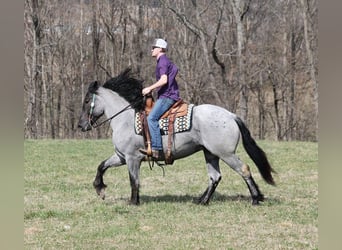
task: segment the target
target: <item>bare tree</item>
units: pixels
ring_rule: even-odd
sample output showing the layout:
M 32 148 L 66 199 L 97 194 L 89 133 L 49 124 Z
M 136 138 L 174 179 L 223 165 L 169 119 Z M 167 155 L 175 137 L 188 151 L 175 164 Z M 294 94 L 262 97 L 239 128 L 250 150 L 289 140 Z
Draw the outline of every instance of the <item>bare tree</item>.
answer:
M 246 23 L 246 19 L 245 17 L 249 10 L 250 0 L 246 1 L 242 0 L 231 0 L 231 3 L 235 20 L 237 33 L 237 57 L 238 77 L 238 81 L 240 85 L 239 114 L 242 120 L 247 121 L 248 109 L 247 102 L 248 104 L 248 90 L 246 80 Z
M 42 134 L 37 120 L 42 117 L 40 112 L 41 106 L 41 95 L 42 77 L 41 70 L 42 66 L 41 53 L 41 47 L 43 32 L 43 18 L 44 10 L 39 0 L 25 0 L 25 7 L 26 13 L 25 18 L 26 22 L 25 29 L 25 37 L 28 42 L 25 47 L 25 61 L 27 65 L 26 69 L 27 79 L 25 87 L 28 94 L 28 101 L 26 111 L 25 128 L 27 129 L 25 134 L 33 138 L 38 138 Z
M 150 53 L 150 45 L 154 38 L 161 37 L 167 39 L 170 47 L 168 54 L 180 69 L 177 79 L 179 83 L 182 97 L 187 101 L 197 104 L 208 103 L 218 104 L 241 116 L 248 124 L 252 133 L 256 133 L 261 138 L 274 138 L 280 140 L 317 140 L 317 115 L 318 111 L 317 86 L 317 0 L 286 1 L 214 0 L 209 1 L 199 0 L 156 0 L 147 2 L 140 0 L 106 0 L 102 1 L 68 0 L 64 1 L 52 0 L 25 0 L 24 25 L 24 90 L 24 118 L 25 138 L 99 138 L 108 137 L 110 133 L 109 127 L 105 126 L 85 134 L 78 131 L 76 127 L 84 94 L 89 83 L 95 79 L 102 83 L 128 66 L 132 67 L 147 84 L 155 80 L 154 69 L 155 63 Z
M 317 1 L 301 0 L 302 14 L 303 21 L 304 27 L 304 36 L 306 53 L 308 60 L 308 64 L 310 75 L 310 79 L 312 83 L 313 100 L 315 123 L 315 132 L 316 136 L 315 138 L 317 141 L 318 125 L 318 89 L 317 72 L 315 58 L 317 58 L 317 55 L 314 55 L 314 51 L 312 47 L 317 48 L 317 42 L 315 45 L 315 41 L 317 41 L 317 33 L 312 31 L 318 30 L 314 28 L 317 23 Z
M 196 37 L 199 41 L 201 48 L 203 52 L 202 57 L 205 63 L 205 70 L 208 75 L 207 85 L 208 83 L 210 87 L 210 91 L 213 95 L 214 99 L 220 104 L 224 104 L 224 103 L 220 96 L 215 84 L 215 79 L 212 64 L 210 61 L 210 52 L 209 47 L 207 41 L 208 33 L 209 33 L 203 21 L 202 15 L 210 8 L 211 2 L 206 6 L 200 6 L 196 0 L 191 1 L 192 5 L 189 7 L 193 10 L 195 18 L 193 22 L 183 13 L 179 10 L 173 7 L 163 0 L 161 0 L 164 6 L 177 16 L 178 20 L 190 30 Z

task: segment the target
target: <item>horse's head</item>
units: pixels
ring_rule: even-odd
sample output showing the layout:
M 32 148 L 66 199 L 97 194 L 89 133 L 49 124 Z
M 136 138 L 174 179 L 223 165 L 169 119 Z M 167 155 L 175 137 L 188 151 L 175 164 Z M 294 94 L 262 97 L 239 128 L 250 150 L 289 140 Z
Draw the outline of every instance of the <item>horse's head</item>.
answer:
M 86 95 L 83 102 L 82 113 L 80 117 L 78 127 L 85 131 L 91 130 L 96 121 L 104 114 L 104 109 L 105 109 L 103 100 L 104 96 L 98 94 L 103 92 L 103 90 L 108 89 L 114 92 L 119 96 L 129 103 L 130 107 L 138 111 L 142 110 L 144 108 L 144 104 L 142 92 L 143 87 L 142 84 L 143 81 L 135 78 L 132 76 L 130 67 L 123 71 L 117 76 L 109 79 L 101 86 L 95 81 L 90 84 Z
M 79 120 L 78 127 L 84 132 L 92 129 L 93 124 L 104 114 L 104 109 L 101 104 L 99 100 L 100 99 L 97 93 L 100 86 L 100 84 L 96 81 L 91 83 L 90 83 L 89 87 L 84 99 L 82 109 L 81 115 Z

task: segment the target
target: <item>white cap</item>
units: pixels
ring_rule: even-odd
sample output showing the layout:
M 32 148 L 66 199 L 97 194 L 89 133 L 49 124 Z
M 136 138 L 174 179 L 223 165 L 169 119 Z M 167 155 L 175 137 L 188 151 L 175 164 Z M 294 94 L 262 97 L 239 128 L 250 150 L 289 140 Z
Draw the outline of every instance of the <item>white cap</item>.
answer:
M 166 41 L 162 39 L 155 39 L 152 45 L 152 46 L 161 48 L 166 49 L 167 49 L 167 45 L 168 45 Z

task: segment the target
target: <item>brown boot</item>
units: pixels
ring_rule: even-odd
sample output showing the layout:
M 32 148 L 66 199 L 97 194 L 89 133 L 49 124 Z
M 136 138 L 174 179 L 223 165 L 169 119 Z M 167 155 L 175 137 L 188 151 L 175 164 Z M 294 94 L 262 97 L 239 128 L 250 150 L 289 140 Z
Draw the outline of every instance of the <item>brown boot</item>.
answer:
M 140 148 L 139 151 L 141 153 L 147 156 L 151 156 L 154 160 L 159 161 L 164 159 L 164 157 L 163 150 L 152 150 L 152 154 L 148 154 L 148 153 L 147 149 Z

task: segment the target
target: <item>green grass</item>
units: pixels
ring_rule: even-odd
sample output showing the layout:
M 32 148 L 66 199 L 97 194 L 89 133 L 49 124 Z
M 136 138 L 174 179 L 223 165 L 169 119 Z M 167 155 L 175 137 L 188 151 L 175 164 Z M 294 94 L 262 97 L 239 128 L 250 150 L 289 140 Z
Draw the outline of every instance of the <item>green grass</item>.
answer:
M 98 164 L 113 153 L 113 148 L 110 140 L 25 140 L 24 145 L 25 154 L 24 211 L 24 249 L 239 249 L 318 249 L 318 143 L 258 141 L 259 145 L 266 151 L 272 165 L 277 172 L 275 179 L 277 183 L 276 187 L 268 185 L 262 180 L 256 168 L 241 146 L 237 149 L 241 159 L 250 165 L 254 178 L 267 199 L 259 206 L 252 206 L 247 187 L 241 178 L 222 162 L 221 169 L 223 177 L 209 206 L 196 205 L 192 201 L 206 189 L 208 181 L 207 173 L 202 153 L 198 153 L 187 158 L 176 161 L 173 165 L 165 167 L 165 178 L 160 168 L 155 167 L 151 172 L 146 162 L 141 165 L 141 203 L 139 207 L 127 205 L 130 194 L 129 180 L 126 166 L 108 169 L 103 179 L 108 186 L 104 202 L 98 198 L 92 186 Z

